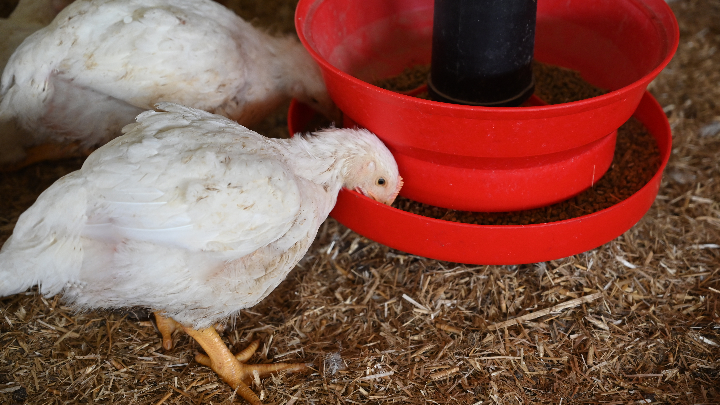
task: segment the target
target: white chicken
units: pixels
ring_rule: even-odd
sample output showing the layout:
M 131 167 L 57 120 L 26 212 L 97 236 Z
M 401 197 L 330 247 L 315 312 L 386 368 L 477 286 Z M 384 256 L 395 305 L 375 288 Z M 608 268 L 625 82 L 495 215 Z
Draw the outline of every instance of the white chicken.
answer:
M 257 29 L 223 6 L 210 0 L 78 0 L 64 9 L 49 25 L 30 36 L 15 51 L 3 72 L 0 90 L 0 165 L 5 165 L 5 170 L 21 167 L 36 161 L 76 155 L 108 142 L 139 114 L 161 101 L 174 102 L 225 116 L 247 126 L 257 123 L 289 98 L 294 97 L 312 106 L 333 120 L 340 115 L 328 94 L 318 66 L 295 37 L 274 37 Z
M 3 41 L 0 44 L 0 71 L 4 69 L 10 57 L 15 50 L 22 42 L 28 36 L 49 24 L 62 9 L 73 0 L 21 0 L 7 19 L 0 19 L 0 37 Z
M 77 309 L 141 306 L 154 310 L 166 349 L 172 347 L 171 333 L 178 325 L 199 342 L 210 357 L 199 355 L 196 360 L 211 367 L 251 403 L 260 402 L 242 381 L 252 378 L 253 369 L 262 374 L 279 370 L 301 370 L 303 364 L 245 365 L 231 355 L 212 325 L 235 315 L 241 309 L 252 306 L 269 294 L 307 252 L 319 227 L 333 207 L 342 186 L 358 191 L 382 203 L 392 204 L 402 184 L 394 158 L 378 138 L 364 129 L 330 129 L 290 139 L 268 139 L 223 117 L 172 103 L 160 103 L 157 107 L 168 112 L 147 111 L 138 116 L 137 123 L 124 127 L 124 134 L 92 153 L 79 170 L 63 177 L 46 190 L 19 219 L 13 233 L 0 251 L 0 296 L 19 293 L 36 284 L 46 297 L 62 293 L 65 301 Z

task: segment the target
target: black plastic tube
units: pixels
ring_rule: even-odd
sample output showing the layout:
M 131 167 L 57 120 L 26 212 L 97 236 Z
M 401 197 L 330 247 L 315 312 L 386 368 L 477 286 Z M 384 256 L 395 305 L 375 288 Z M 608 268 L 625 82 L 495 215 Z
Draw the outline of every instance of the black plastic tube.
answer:
M 428 84 L 431 99 L 450 103 L 485 106 L 518 106 L 533 94 L 534 88 L 532 68 L 537 7 L 536 0 L 435 0 L 432 45 L 431 73 Z

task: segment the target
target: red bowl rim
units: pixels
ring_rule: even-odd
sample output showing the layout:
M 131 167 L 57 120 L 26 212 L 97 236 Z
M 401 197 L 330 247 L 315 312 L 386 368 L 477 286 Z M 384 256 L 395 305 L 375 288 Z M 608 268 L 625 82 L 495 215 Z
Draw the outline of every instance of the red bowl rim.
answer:
M 476 118 L 478 113 L 484 113 L 493 114 L 493 119 L 524 119 L 547 118 L 578 113 L 610 104 L 625 98 L 628 93 L 641 87 L 643 91 L 647 86 L 668 64 L 676 52 L 679 42 L 679 27 L 676 19 L 669 5 L 663 0 L 632 0 L 626 1 L 639 7 L 638 3 L 645 4 L 651 3 L 655 12 L 664 13 L 664 18 L 658 20 L 671 23 L 669 25 L 663 24 L 670 45 L 667 50 L 667 55 L 655 68 L 636 81 L 619 89 L 611 91 L 603 95 L 573 102 L 542 106 L 512 107 L 484 107 L 460 105 L 421 99 L 385 89 L 372 85 L 336 68 L 317 52 L 306 37 L 303 28 L 312 17 L 312 13 L 324 0 L 300 0 L 295 13 L 295 25 L 297 34 L 301 42 L 315 60 L 327 71 L 332 72 L 355 86 L 363 87 L 367 90 L 378 93 L 382 98 L 388 101 L 392 100 L 397 104 L 408 104 L 432 108 L 436 115 L 452 115 L 458 117 Z

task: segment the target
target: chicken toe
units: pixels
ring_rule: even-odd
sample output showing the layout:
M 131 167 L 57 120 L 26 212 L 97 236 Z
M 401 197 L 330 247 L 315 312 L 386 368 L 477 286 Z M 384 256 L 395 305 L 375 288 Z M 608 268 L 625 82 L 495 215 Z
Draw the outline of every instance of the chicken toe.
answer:
M 245 349 L 235 356 L 229 350 L 220 337 L 215 329 L 211 327 L 199 330 L 183 327 L 186 332 L 199 343 L 208 355 L 196 354 L 196 361 L 201 364 L 210 367 L 241 396 L 251 404 L 260 405 L 261 401 L 248 386 L 254 378 L 261 378 L 280 371 L 297 372 L 305 371 L 309 369 L 307 365 L 302 363 L 282 363 L 247 365 L 242 362 L 250 358 L 259 345 L 257 341 L 252 342 L 249 347 Z
M 259 340 L 253 340 L 247 347 L 235 355 L 235 357 L 239 362 L 243 363 L 250 359 L 257 350 L 260 344 Z
M 177 322 L 171 318 L 166 317 L 162 316 L 159 312 L 154 312 L 156 324 L 158 330 L 161 334 L 162 338 L 162 345 L 165 350 L 171 350 L 173 346 L 172 334 L 177 330 L 181 330 L 182 326 Z

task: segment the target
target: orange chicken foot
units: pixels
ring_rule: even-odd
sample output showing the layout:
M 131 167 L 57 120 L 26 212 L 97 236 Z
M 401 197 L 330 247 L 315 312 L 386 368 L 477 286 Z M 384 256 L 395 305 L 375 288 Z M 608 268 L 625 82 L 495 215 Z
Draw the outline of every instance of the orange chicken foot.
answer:
M 197 354 L 195 360 L 199 363 L 212 369 L 234 390 L 242 397 L 252 405 L 262 405 L 260 399 L 249 387 L 253 379 L 266 377 L 271 374 L 283 371 L 290 372 L 299 372 L 309 370 L 308 365 L 301 363 L 281 363 L 248 365 L 244 363 L 250 359 L 259 346 L 259 341 L 254 341 L 246 348 L 234 356 L 224 343 L 214 327 L 197 330 L 183 326 L 172 319 L 155 313 L 156 323 L 163 339 L 163 347 L 167 349 L 172 348 L 172 333 L 182 328 L 185 332 L 198 342 L 208 355 Z

